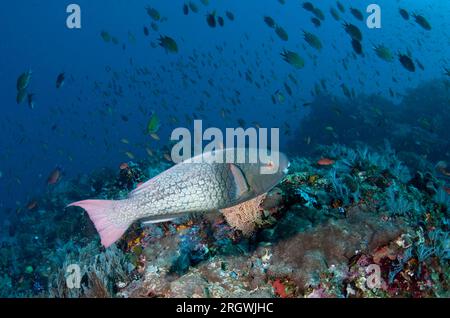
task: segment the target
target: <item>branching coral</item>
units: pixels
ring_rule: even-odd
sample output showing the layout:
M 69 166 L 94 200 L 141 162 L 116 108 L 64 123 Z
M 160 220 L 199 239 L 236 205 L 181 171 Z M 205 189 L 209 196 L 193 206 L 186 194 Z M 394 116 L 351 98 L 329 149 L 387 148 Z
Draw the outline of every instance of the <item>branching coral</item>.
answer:
M 447 210 L 450 210 L 450 196 L 441 186 L 437 192 L 434 197 L 434 201 L 439 204 L 445 207 L 446 207 Z
M 241 231 L 245 236 L 249 236 L 254 233 L 257 227 L 262 221 L 263 216 L 261 206 L 262 203 L 266 197 L 266 193 L 253 199 L 240 204 L 236 206 L 221 210 L 224 216 L 228 223 L 234 228 Z
M 114 245 L 102 253 L 97 253 L 95 244 L 91 244 L 78 251 L 78 258 L 72 254 L 67 257 L 63 266 L 52 275 L 49 280 L 49 291 L 50 297 L 55 297 L 59 298 L 64 297 L 74 298 L 85 297 L 112 297 L 114 294 L 114 289 L 118 283 L 124 283 L 129 281 L 129 275 L 133 269 L 131 264 L 127 260 L 121 250 Z M 67 269 L 70 264 L 75 264 L 79 266 L 80 270 L 80 277 L 87 282 L 80 285 L 80 288 L 69 288 L 66 283 Z M 92 253 L 93 249 L 96 252 Z
M 55 272 L 49 277 L 48 292 L 50 298 L 78 298 L 82 296 L 83 292 L 82 288 L 69 288 L 66 281 L 66 271 L 69 265 L 74 263 L 67 261 L 62 267 Z M 85 267 L 81 268 L 80 266 L 81 272 L 80 271 L 81 278 L 85 273 Z
M 114 295 L 114 290 L 117 284 L 124 283 L 129 281 L 129 274 L 133 268 L 124 255 L 116 246 L 112 246 L 103 253 L 96 255 L 93 262 L 87 267 L 88 285 L 83 287 L 85 294 L 91 297 L 106 297 L 103 295 L 107 295 L 111 296 Z
M 414 207 L 412 205 L 405 196 L 396 189 L 396 185 L 393 185 L 387 189 L 386 194 L 387 194 L 386 199 L 385 206 L 387 210 L 391 216 L 407 216 L 408 212 Z
M 435 255 L 439 260 L 442 264 L 450 259 L 450 240 L 449 233 L 448 231 L 444 231 L 440 229 L 437 229 L 429 233 L 429 238 L 430 238 Z
M 322 151 L 328 156 L 332 158 L 338 159 L 335 166 L 335 169 L 340 172 L 344 172 L 348 173 L 350 169 L 356 167 L 361 170 L 375 169 L 379 171 L 387 170 L 400 181 L 403 183 L 407 182 L 410 178 L 410 174 L 408 169 L 397 157 L 389 142 L 385 141 L 385 147 L 381 153 L 370 151 L 367 145 L 360 145 L 355 150 L 346 146 L 338 144 L 334 144 L 331 146 L 325 147 L 321 147 Z
M 346 203 L 348 203 L 349 190 L 346 184 L 337 176 L 337 172 L 336 169 L 332 169 L 329 174 L 331 183 L 335 192 L 337 193 L 338 197 L 344 201 Z
M 388 280 L 389 284 L 393 283 L 396 276 L 398 274 L 403 270 L 405 265 L 413 256 L 413 248 L 409 247 L 404 253 L 400 260 L 398 260 L 398 263 L 392 265 L 392 267 L 389 272 L 388 276 Z

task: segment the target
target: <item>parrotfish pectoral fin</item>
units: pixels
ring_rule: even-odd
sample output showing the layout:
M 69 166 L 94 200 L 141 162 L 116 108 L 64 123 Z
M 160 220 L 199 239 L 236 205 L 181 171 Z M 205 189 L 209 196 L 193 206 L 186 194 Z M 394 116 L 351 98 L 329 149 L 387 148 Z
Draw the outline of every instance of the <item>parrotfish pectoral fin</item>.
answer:
M 147 217 L 140 220 L 141 221 L 141 225 L 146 226 L 148 226 L 152 224 L 167 222 L 172 221 L 178 218 L 184 217 L 193 213 L 191 212 L 186 213 L 180 212 L 182 213 L 170 214 L 153 216 Z
M 163 218 L 161 219 L 155 219 L 142 221 L 141 223 L 143 226 L 147 226 L 152 224 L 165 222 L 172 221 L 176 218 Z
M 83 208 L 87 212 L 89 216 L 100 236 L 102 245 L 103 245 L 107 248 L 115 242 L 124 234 L 128 227 L 129 226 L 119 226 L 115 224 L 111 221 L 111 214 L 115 213 L 115 208 L 118 201 L 110 200 L 83 200 L 85 201 L 80 201 L 69 204 L 68 206 L 77 206 Z
M 244 174 L 240 168 L 237 165 L 233 164 L 229 164 L 230 169 L 235 181 L 237 198 L 241 197 L 250 190 L 250 189 Z

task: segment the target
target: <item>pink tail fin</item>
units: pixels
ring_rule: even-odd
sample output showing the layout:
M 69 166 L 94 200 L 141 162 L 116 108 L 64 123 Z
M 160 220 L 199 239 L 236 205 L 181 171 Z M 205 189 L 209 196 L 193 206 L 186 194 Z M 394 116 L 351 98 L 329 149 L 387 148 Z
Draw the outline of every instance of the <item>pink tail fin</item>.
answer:
M 115 242 L 124 234 L 128 227 L 129 226 L 119 226 L 115 224 L 111 221 L 111 214 L 116 213 L 115 210 L 119 201 L 107 200 L 83 200 L 85 201 L 80 201 L 69 204 L 68 206 L 77 206 L 83 208 L 88 214 L 91 220 L 94 224 L 100 236 L 102 245 L 103 245 L 107 248 Z

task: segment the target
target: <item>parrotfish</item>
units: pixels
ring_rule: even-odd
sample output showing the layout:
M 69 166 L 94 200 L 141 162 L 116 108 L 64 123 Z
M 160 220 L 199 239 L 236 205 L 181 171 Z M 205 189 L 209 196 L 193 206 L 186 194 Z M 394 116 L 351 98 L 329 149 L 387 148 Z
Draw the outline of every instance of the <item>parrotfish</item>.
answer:
M 179 163 L 144 183 L 130 193 L 126 199 L 120 200 L 86 200 L 72 203 L 68 206 L 77 206 L 85 209 L 100 235 L 102 245 L 108 247 L 119 239 L 133 222 L 140 220 L 146 223 L 158 223 L 172 220 L 178 217 L 197 212 L 211 212 L 235 206 L 267 192 L 277 185 L 287 172 L 289 165 L 287 157 L 283 153 L 271 151 L 265 160 L 262 156 L 252 157 L 250 149 L 238 148 L 229 148 L 206 153 L 186 160 Z

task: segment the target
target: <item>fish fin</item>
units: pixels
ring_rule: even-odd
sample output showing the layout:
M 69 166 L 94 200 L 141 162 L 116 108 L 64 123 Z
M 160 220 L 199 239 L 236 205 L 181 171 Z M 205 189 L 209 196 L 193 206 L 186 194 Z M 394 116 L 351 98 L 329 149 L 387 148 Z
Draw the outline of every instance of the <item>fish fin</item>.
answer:
M 147 225 L 165 222 L 172 221 L 176 219 L 191 215 L 197 212 L 183 212 L 179 213 L 171 214 L 152 216 L 141 219 L 141 224 L 145 226 Z
M 229 164 L 229 167 L 232 174 L 234 178 L 236 189 L 237 198 L 241 198 L 244 194 L 248 192 L 250 189 L 244 174 L 240 168 L 237 165 L 233 164 Z
M 148 190 L 153 185 L 155 177 L 150 179 L 136 187 L 135 189 L 128 193 L 128 198 L 134 197 L 135 196 L 139 194 L 145 190 Z M 160 175 L 167 172 L 169 170 L 173 168 L 173 167 L 165 171 L 160 174 Z
M 129 225 L 121 226 L 114 224 L 111 220 L 111 216 L 115 211 L 116 206 L 119 201 L 109 200 L 83 200 L 85 201 L 80 201 L 69 204 L 68 206 L 77 206 L 83 208 L 88 213 L 89 217 L 93 223 L 100 236 L 102 245 L 107 248 L 118 240 L 124 234 Z
M 165 222 L 172 221 L 177 218 L 160 218 L 162 219 L 157 219 L 145 220 L 140 223 L 144 226 L 147 226 L 153 224 Z
M 148 186 L 154 181 L 151 179 L 143 183 L 138 186 L 128 194 L 129 199 L 130 198 L 138 194 L 144 189 L 148 188 Z

